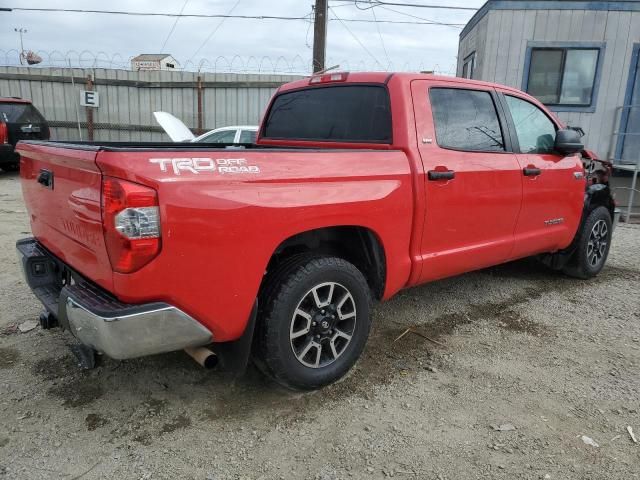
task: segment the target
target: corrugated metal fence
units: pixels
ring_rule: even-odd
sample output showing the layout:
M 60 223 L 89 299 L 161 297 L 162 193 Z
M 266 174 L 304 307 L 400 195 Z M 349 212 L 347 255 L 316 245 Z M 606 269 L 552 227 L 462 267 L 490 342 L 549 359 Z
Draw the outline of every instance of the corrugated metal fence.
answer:
M 53 140 L 79 140 L 78 121 L 79 116 L 83 140 L 88 140 L 92 126 L 94 141 L 169 141 L 151 114 L 155 111 L 167 111 L 179 118 L 195 132 L 200 126 L 203 131 L 230 125 L 256 125 L 270 97 L 278 86 L 301 77 L 295 76 L 251 74 L 232 74 L 154 71 L 135 71 L 99 69 L 7 67 L 0 67 L 0 97 L 17 96 L 31 100 L 49 122 Z M 80 105 L 81 90 L 93 90 L 99 93 L 99 107 L 91 109 Z M 199 120 L 198 109 L 198 90 L 201 95 L 201 114 Z

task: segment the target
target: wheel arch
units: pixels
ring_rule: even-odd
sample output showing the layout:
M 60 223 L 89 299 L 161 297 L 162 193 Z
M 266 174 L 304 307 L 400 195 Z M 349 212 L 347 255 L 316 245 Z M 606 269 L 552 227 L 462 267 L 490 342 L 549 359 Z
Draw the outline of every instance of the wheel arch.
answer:
M 317 228 L 297 233 L 283 240 L 274 251 L 270 258 L 259 290 L 262 291 L 272 272 L 276 271 L 278 267 L 284 261 L 292 256 L 307 253 L 312 254 L 336 256 L 348 261 L 358 268 L 364 275 L 371 290 L 373 297 L 379 300 L 383 297 L 386 285 L 387 270 L 385 249 L 379 235 L 370 228 L 356 225 L 342 225 Z
M 600 206 L 605 206 L 610 213 L 612 220 L 614 216 L 615 204 L 612 193 L 608 185 L 600 183 L 591 185 L 586 189 L 585 194 L 583 216 L 580 223 L 582 224 L 591 211 Z

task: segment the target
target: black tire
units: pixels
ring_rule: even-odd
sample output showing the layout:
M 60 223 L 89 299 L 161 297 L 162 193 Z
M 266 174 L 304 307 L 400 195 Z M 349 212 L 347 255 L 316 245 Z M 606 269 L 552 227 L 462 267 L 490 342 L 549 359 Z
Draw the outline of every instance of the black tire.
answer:
M 612 223 L 611 216 L 607 208 L 603 206 L 599 206 L 592 210 L 587 217 L 577 234 L 578 237 L 576 250 L 573 254 L 568 264 L 563 268 L 563 272 L 570 276 L 582 279 L 586 279 L 594 277 L 601 271 L 605 264 L 608 256 L 612 238 Z
M 285 262 L 268 280 L 260 299 L 261 306 L 254 353 L 258 367 L 280 384 L 288 388 L 298 390 L 311 390 L 333 383 L 345 375 L 355 363 L 362 352 L 369 334 L 371 295 L 365 277 L 354 265 L 340 258 L 299 256 Z M 318 302 L 331 302 L 324 307 L 318 306 Z M 343 335 L 350 336 L 348 342 Z

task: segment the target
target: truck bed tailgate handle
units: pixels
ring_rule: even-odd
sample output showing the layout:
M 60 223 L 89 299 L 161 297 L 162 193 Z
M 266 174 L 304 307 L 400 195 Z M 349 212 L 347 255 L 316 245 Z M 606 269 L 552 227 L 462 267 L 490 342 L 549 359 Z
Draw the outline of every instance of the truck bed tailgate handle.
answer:
M 441 180 L 450 180 L 455 178 L 455 172 L 451 170 L 441 171 L 443 170 L 429 170 L 428 173 L 428 179 L 432 181 Z

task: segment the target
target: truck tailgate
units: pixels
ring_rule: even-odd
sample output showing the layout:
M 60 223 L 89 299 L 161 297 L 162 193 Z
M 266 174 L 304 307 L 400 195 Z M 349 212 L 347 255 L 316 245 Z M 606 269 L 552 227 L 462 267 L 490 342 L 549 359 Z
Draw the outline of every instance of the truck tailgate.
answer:
M 17 149 L 21 156 L 21 180 L 23 193 L 30 219 L 32 232 L 39 242 L 71 267 L 99 284 L 106 289 L 111 289 L 113 280 L 111 267 L 103 236 L 101 208 L 101 195 L 102 175 L 95 162 L 98 149 L 78 149 L 32 143 L 20 143 Z

